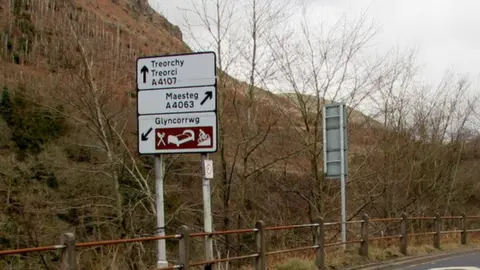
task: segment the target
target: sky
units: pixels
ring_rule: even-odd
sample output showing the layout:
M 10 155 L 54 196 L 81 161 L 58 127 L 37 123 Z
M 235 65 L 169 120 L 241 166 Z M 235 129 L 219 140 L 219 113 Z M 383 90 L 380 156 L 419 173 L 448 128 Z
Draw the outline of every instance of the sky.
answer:
M 420 75 L 428 82 L 438 82 L 447 69 L 452 69 L 456 72 L 470 76 L 473 85 L 477 85 L 480 73 L 480 17 L 477 13 L 480 9 L 480 1 L 476 0 L 310 0 L 309 10 L 320 17 L 322 21 L 332 21 L 337 20 L 344 14 L 350 17 L 354 17 L 365 11 L 368 17 L 381 27 L 381 32 L 373 39 L 374 46 L 373 51 L 386 51 L 395 46 L 405 49 L 414 48 L 418 49 L 417 60 L 422 68 Z M 149 0 L 151 6 L 173 23 L 180 26 L 182 31 L 186 31 L 182 9 L 191 8 L 191 0 Z M 189 44 L 188 36 L 185 41 Z M 192 0 L 200 2 L 203 0 Z
M 365 13 L 368 21 L 373 21 L 380 30 L 370 42 L 362 55 L 362 59 L 370 60 L 385 54 L 393 49 L 399 49 L 402 53 L 414 48 L 416 52 L 415 64 L 419 67 L 415 80 L 434 87 L 426 88 L 417 88 L 419 92 L 408 103 L 408 114 L 415 114 L 414 104 L 421 104 L 424 109 L 431 107 L 441 111 L 449 109 L 437 107 L 437 96 L 433 94 L 437 86 L 442 85 L 442 79 L 448 71 L 455 73 L 456 78 L 467 77 L 470 86 L 464 96 L 460 93 L 448 91 L 448 98 L 454 99 L 458 96 L 464 103 L 455 105 L 459 116 L 467 112 L 467 103 L 472 104 L 475 112 L 469 119 L 466 127 L 476 129 L 480 126 L 480 113 L 476 101 L 471 98 L 480 94 L 480 17 L 477 13 L 480 9 L 480 0 L 272 0 L 276 3 L 282 2 L 308 1 L 307 23 L 312 32 L 318 32 L 319 23 L 329 26 L 340 20 L 344 16 L 353 21 Z M 199 51 L 189 33 L 194 33 L 197 38 L 208 37 L 208 31 L 201 26 L 190 32 L 185 21 L 185 9 L 192 9 L 192 2 L 200 5 L 204 1 L 212 4 L 217 0 L 149 0 L 151 6 L 159 13 L 182 30 L 184 41 L 195 50 Z M 356 109 L 373 117 L 382 107 L 376 103 L 374 94 L 365 100 L 360 101 L 346 101 L 351 105 L 355 103 Z M 270 25 L 269 27 L 285 32 L 287 28 L 299 29 L 299 21 L 303 16 L 300 8 L 289 8 L 293 15 L 286 26 Z M 236 67 L 229 70 L 229 74 L 241 80 L 247 81 L 249 77 L 247 69 L 242 68 L 241 61 L 235 60 Z M 253 0 L 221 0 L 235 3 L 235 17 L 246 15 L 246 10 L 241 6 Z M 272 91 L 292 91 L 288 84 L 278 83 L 275 77 L 272 82 L 278 85 L 270 88 L 269 83 L 262 84 L 262 88 Z M 237 32 L 248 25 L 240 19 L 233 26 Z M 236 49 L 242 51 L 252 47 L 240 42 Z M 342 93 L 340 97 L 326 96 L 327 99 L 344 101 Z M 194 17 L 189 16 L 190 25 L 197 23 Z M 343 85 L 342 90 L 348 94 L 348 86 Z M 288 41 L 295 39 L 295 35 L 288 35 Z M 212 47 L 206 50 L 216 50 Z M 261 3 L 265 0 L 256 0 Z M 233 35 L 238 35 L 234 30 Z M 213 10 L 213 5 L 209 7 Z

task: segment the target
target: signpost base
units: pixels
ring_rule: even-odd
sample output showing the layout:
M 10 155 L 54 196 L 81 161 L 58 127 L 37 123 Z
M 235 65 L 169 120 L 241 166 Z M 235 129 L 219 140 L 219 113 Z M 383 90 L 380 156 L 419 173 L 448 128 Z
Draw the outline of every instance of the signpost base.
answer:
M 157 261 L 157 269 L 167 268 L 168 266 L 168 262 L 166 261 Z

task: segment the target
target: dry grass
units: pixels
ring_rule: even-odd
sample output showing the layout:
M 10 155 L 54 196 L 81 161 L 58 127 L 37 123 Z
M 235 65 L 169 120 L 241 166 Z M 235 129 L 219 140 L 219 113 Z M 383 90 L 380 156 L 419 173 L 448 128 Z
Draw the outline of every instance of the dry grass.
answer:
M 134 61 L 137 56 L 155 54 L 186 52 L 189 48 L 162 26 L 163 18 L 155 15 L 150 19 L 127 8 L 125 0 L 116 5 L 108 0 L 76 0 L 78 8 L 74 10 L 66 9 L 52 12 L 51 22 L 34 19 L 35 27 L 40 34 L 56 28 L 55 36 L 46 48 L 65 45 L 61 40 L 69 41 L 70 29 L 63 22 L 60 15 L 70 12 L 82 16 L 77 25 L 82 40 L 88 46 L 99 70 L 110 65 L 109 54 L 118 67 L 105 74 L 99 72 L 98 77 L 116 78 L 115 83 L 105 82 L 104 86 L 135 104 L 126 94 L 134 90 Z M 223 211 L 240 214 L 226 216 L 232 220 L 231 226 L 245 227 L 245 224 L 234 224 L 233 220 L 246 220 L 247 225 L 261 217 L 269 224 L 304 223 L 307 217 L 306 204 L 302 199 L 311 186 L 309 155 L 302 153 L 271 165 L 261 175 L 254 174 L 248 179 L 233 178 L 231 204 L 224 206 L 221 193 L 223 187 L 220 178 L 214 182 L 213 194 L 213 207 L 218 215 L 223 215 Z M 294 126 L 301 120 L 293 102 L 290 98 L 258 89 L 255 96 L 258 100 L 257 125 L 264 128 L 273 123 L 266 140 L 244 164 L 235 163 L 242 158 L 237 152 L 246 142 L 241 128 L 247 124 L 242 118 L 248 101 L 245 95 L 248 86 L 229 77 L 225 91 L 225 106 L 223 118 L 227 167 L 232 169 L 232 175 L 238 176 L 245 168 L 250 172 L 275 159 L 305 147 L 312 134 Z M 83 172 L 86 166 L 90 171 L 99 164 L 72 163 L 60 148 L 67 144 L 78 143 L 92 140 L 86 133 L 77 132 L 75 137 L 71 136 L 58 141 L 55 147 L 49 148 L 41 155 L 42 160 L 56 169 L 55 174 L 64 184 L 69 196 L 61 201 L 57 200 L 60 215 L 68 208 L 92 204 L 104 205 L 102 200 L 82 202 L 88 196 L 110 195 L 111 186 L 94 174 Z M 71 62 L 52 54 L 43 55 L 38 49 L 24 65 L 12 64 L 10 60 L 1 61 L 3 69 L 0 78 L 4 85 L 15 90 L 20 83 L 45 95 L 45 103 L 55 103 L 50 91 L 77 87 L 64 86 L 71 74 L 58 74 L 58 61 Z M 403 191 L 402 174 L 390 175 L 377 168 L 384 157 L 375 158 L 377 152 L 397 154 L 387 146 L 378 146 L 376 138 L 388 138 L 380 135 L 383 129 L 374 130 L 368 125 L 350 132 L 351 153 L 360 152 L 367 162 L 362 173 L 367 177 L 357 176 L 349 187 L 352 200 L 348 208 L 356 207 L 358 201 L 362 201 L 369 187 L 377 187 L 377 180 L 387 178 L 396 180 L 384 184 L 390 191 L 399 193 Z M 201 220 L 197 206 L 202 191 L 197 187 L 198 161 L 196 157 L 186 157 L 175 164 L 177 168 L 170 171 L 166 188 L 167 199 L 171 208 L 166 211 L 173 228 L 179 223 L 191 226 L 201 226 Z M 386 260 L 403 256 L 398 250 L 398 241 L 372 243 L 369 260 L 358 255 L 358 244 L 350 246 L 346 252 L 337 248 L 327 248 L 327 264 L 333 269 L 366 262 Z M 314 252 L 298 252 L 268 257 L 269 269 L 310 269 L 313 265 Z M 47 223 L 44 216 L 37 214 L 44 210 L 31 208 L 39 219 L 31 221 L 44 231 L 40 242 L 53 241 L 51 236 L 66 229 L 65 224 L 58 222 Z M 411 241 L 410 254 L 415 255 L 436 252 L 430 236 Z M 135 113 L 129 113 L 127 132 L 124 138 L 133 149 L 136 142 L 135 135 L 136 127 Z M 153 227 L 153 219 L 144 214 L 145 220 L 135 220 L 135 227 L 132 231 L 142 233 Z M 85 211 L 82 215 L 100 219 L 100 224 L 110 224 L 106 210 Z M 79 239 L 94 239 L 109 236 L 118 237 L 111 228 L 101 227 L 98 235 L 79 235 Z M 458 236 L 444 236 L 444 242 L 459 242 Z M 398 167 L 410 168 L 410 155 Z M 443 249 L 455 249 L 461 246 L 454 244 L 444 244 Z M 327 191 L 326 199 L 335 199 L 336 193 Z M 98 259 L 108 263 L 111 258 L 108 254 Z M 324 205 L 326 209 L 332 208 L 333 203 L 327 200 Z M 352 118 L 361 122 L 363 116 L 359 113 Z M 144 258 L 153 258 L 153 252 L 147 251 Z M 41 17 L 41 11 L 34 9 L 34 15 Z M 334 221 L 337 217 L 332 214 L 326 217 Z M 29 194 L 27 202 L 37 199 Z M 415 144 L 405 144 L 405 148 L 415 147 Z M 215 227 L 222 227 L 219 217 Z M 80 71 L 74 67 L 69 72 L 76 73 Z M 253 205 L 252 210 L 246 211 L 247 205 Z M 10 140 L 0 140 L 0 144 L 6 144 Z M 10 160 L 9 152 L 4 149 L 5 155 Z M 128 182 L 124 187 L 134 190 Z M 46 209 L 53 215 L 57 210 Z M 403 144 L 403 136 L 396 141 Z M 212 155 L 212 159 L 219 159 L 219 155 Z M 352 169 L 358 163 L 351 161 Z M 425 198 L 426 202 L 433 205 L 429 198 Z M 72 56 L 77 56 L 72 46 Z M 374 174 L 379 179 L 369 179 Z M 150 170 L 149 166 L 145 164 L 145 171 Z M 118 263 L 114 257 L 111 264 Z M 146 177 L 151 177 L 147 172 L 143 172 Z M 368 151 L 365 144 L 373 149 Z M 391 200 L 397 204 L 404 202 Z M 10 136 L 3 132 L 4 138 Z M 301 136 L 306 138 L 303 144 Z M 367 212 L 374 211 L 366 207 Z M 117 105 L 122 102 L 111 102 Z M 195 166 L 191 165 L 194 158 Z M 109 61 L 102 61 L 103 57 Z

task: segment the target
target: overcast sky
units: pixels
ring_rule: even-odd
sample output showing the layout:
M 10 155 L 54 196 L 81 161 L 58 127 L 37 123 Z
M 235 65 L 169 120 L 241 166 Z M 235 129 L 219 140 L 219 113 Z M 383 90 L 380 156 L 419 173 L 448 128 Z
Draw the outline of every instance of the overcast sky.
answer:
M 480 6 L 480 0 L 310 0 L 311 2 L 309 10 L 319 14 L 322 20 L 338 20 L 343 13 L 350 17 L 354 17 L 363 11 L 367 11 L 368 18 L 376 21 L 381 27 L 381 31 L 374 40 L 375 50 L 385 50 L 398 45 L 402 48 L 418 47 L 418 63 L 422 65 L 422 77 L 431 82 L 437 82 L 446 69 L 453 68 L 456 72 L 469 75 L 473 85 L 478 85 L 478 80 L 480 73 L 480 18 L 479 14 Z M 178 8 L 188 8 L 191 0 L 149 0 L 151 5 L 169 20 L 182 28 L 184 20 Z

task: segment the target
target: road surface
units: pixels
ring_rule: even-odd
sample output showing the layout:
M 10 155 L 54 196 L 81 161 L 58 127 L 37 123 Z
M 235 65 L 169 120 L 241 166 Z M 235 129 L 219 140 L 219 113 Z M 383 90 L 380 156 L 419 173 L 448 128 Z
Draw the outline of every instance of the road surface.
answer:
M 452 257 L 431 261 L 426 263 L 418 264 L 410 266 L 403 267 L 400 269 L 417 270 L 480 270 L 480 252 L 473 253 L 468 253 L 464 255 L 457 255 Z

